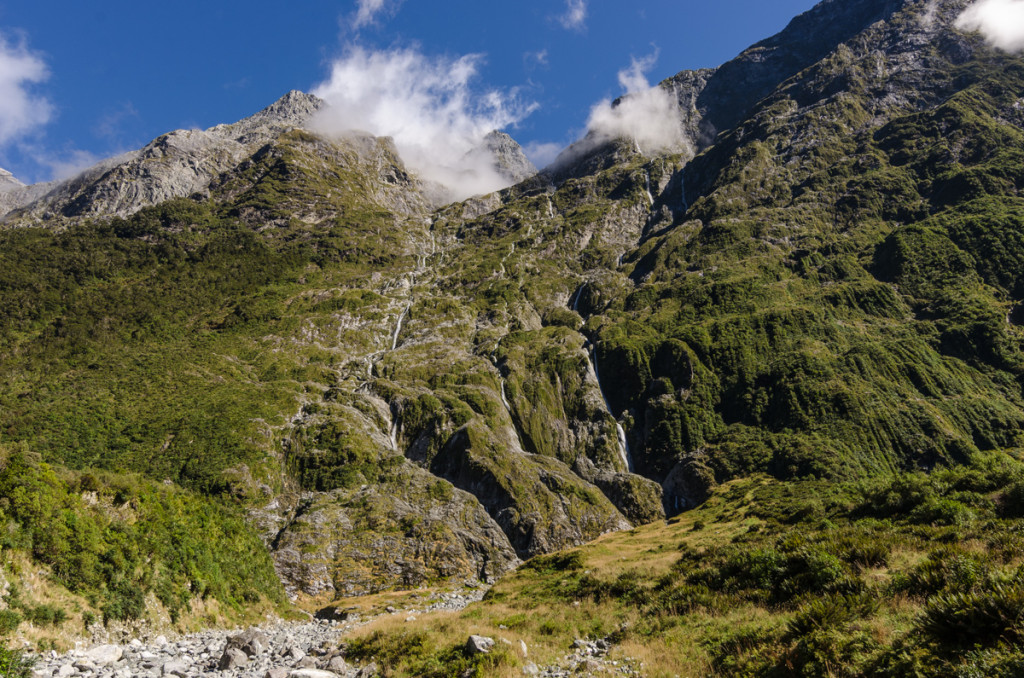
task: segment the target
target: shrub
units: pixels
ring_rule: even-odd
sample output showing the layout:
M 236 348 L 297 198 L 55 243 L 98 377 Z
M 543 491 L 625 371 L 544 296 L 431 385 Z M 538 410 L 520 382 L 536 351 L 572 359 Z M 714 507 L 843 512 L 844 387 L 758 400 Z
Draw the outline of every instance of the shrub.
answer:
M 22 620 L 22 616 L 15 611 L 10 609 L 0 610 L 0 636 L 4 636 L 16 631 Z
M 9 649 L 4 643 L 0 642 L 0 675 L 4 678 L 29 678 L 32 674 L 32 668 L 35 662 L 18 651 Z
M 878 605 L 877 600 L 867 594 L 856 594 L 852 595 L 829 595 L 813 600 L 802 607 L 788 625 L 786 634 L 789 639 L 798 639 L 820 630 L 837 629 L 856 619 L 869 616 L 877 610 Z
M 1000 643 L 1020 643 L 1024 638 L 1024 585 L 994 583 L 982 590 L 960 593 L 941 594 L 928 602 L 917 625 L 917 629 L 941 649 L 948 648 L 992 647 Z
M 538 556 L 524 563 L 523 568 L 533 570 L 541 574 L 579 570 L 583 570 L 584 564 L 581 551 L 571 551 L 542 556 Z

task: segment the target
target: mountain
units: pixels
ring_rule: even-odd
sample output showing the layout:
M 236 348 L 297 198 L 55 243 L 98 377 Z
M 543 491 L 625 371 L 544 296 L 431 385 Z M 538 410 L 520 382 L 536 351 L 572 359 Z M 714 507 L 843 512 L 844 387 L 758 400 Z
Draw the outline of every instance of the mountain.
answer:
M 0 190 L 5 192 L 22 186 L 24 185 L 19 181 L 8 171 L 0 168 Z
M 189 606 L 165 592 L 188 580 L 235 604 L 254 592 L 239 582 L 278 578 L 291 596 L 328 597 L 455 581 L 495 579 L 523 561 L 642 525 L 658 535 L 665 517 L 729 497 L 716 539 L 738 535 L 744 498 L 729 492 L 753 478 L 821 494 L 823 504 L 804 507 L 815 520 L 891 519 L 921 509 L 900 539 L 945 524 L 945 539 L 967 538 L 978 514 L 1003 521 L 1024 430 L 1022 187 L 1024 183 L 1024 62 L 952 27 L 967 0 L 827 0 L 717 69 L 682 72 L 659 85 L 677 101 L 686 142 L 680 152 L 645 155 L 631 139 L 586 139 L 537 175 L 506 135 L 489 136 L 486 146 L 517 184 L 501 192 L 451 204 L 406 166 L 392 141 L 359 132 L 332 139 L 303 128 L 321 102 L 300 92 L 237 124 L 163 136 L 141 151 L 90 172 L 8 215 L 0 249 L 0 442 L 12 460 L 0 489 L 29 482 L 39 496 L 57 494 L 82 525 L 97 520 L 105 532 L 88 543 L 96 563 L 73 560 L 75 527 L 60 545 L 32 551 L 69 588 L 113 605 L 121 584 L 105 564 L 123 543 L 95 507 L 108 505 L 157 522 L 173 512 L 141 509 L 182 501 L 218 525 L 245 524 L 245 541 L 223 526 L 211 530 L 209 568 L 190 570 L 166 552 L 160 565 L 140 564 L 138 588 Z M 872 591 L 860 564 L 832 568 L 835 597 Z M 23 535 L 42 524 L 36 501 L 0 508 Z M 722 560 L 718 580 L 685 579 L 710 591 L 694 605 L 712 608 L 735 562 Z M 257 536 L 267 558 L 243 573 L 225 553 L 254 552 Z M 952 474 L 955 484 L 924 490 L 923 471 Z M 850 499 L 859 483 L 892 482 L 885 493 Z M 771 508 L 749 529 L 776 529 L 782 509 Z M 766 568 L 804 556 L 787 541 Z M 608 596 L 628 602 L 628 589 L 604 582 Z M 558 559 L 530 561 L 558 579 Z M 799 601 L 788 594 L 776 601 L 788 615 Z M 742 604 L 772 604 L 752 593 Z
M 216 126 L 206 130 L 179 130 L 160 136 L 142 149 L 106 160 L 70 180 L 26 187 L 18 183 L 0 206 L 0 218 L 9 225 L 29 225 L 40 221 L 54 225 L 94 216 L 129 216 L 144 208 L 175 198 L 208 198 L 213 180 L 233 170 L 290 131 L 310 126 L 313 118 L 326 104 L 313 95 L 292 91 L 265 109 L 237 123 Z M 495 131 L 483 139 L 478 154 L 511 183 L 525 179 L 537 172 L 519 147 L 507 134 Z M 445 202 L 445 188 L 434 186 L 426 190 L 434 202 Z

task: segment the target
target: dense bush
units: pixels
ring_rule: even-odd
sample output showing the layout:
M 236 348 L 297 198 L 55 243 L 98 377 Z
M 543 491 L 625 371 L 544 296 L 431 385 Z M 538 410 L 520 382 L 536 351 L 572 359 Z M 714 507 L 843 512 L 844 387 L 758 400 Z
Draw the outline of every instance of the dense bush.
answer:
M 280 586 L 265 548 L 247 529 L 238 511 L 198 495 L 131 476 L 108 475 L 62 476 L 50 465 L 32 461 L 25 450 L 14 450 L 0 470 L 0 519 L 12 526 L 0 535 L 0 547 L 27 550 L 36 560 L 49 566 L 55 581 L 95 601 L 107 620 L 137 618 L 144 614 L 146 594 L 153 592 L 175 617 L 187 609 L 192 596 L 215 599 L 236 608 L 264 597 L 281 600 Z M 34 623 L 59 624 L 64 620 L 64 611 L 47 606 L 32 606 L 16 597 L 13 605 Z M 97 495 L 87 504 L 79 492 L 82 483 Z

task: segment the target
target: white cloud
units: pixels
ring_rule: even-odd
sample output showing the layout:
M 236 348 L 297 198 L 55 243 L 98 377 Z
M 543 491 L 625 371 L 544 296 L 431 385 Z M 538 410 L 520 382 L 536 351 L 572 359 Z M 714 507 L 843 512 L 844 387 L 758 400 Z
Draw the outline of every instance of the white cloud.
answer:
M 405 163 L 424 178 L 444 184 L 460 199 L 506 187 L 509 182 L 498 174 L 489 161 L 476 153 L 487 133 L 515 124 L 531 113 L 537 106 L 521 102 L 515 92 L 479 91 L 472 87 L 483 58 L 479 55 L 469 55 L 455 59 L 426 56 L 414 49 L 375 51 L 354 47 L 333 64 L 329 80 L 312 91 L 329 104 L 310 124 L 319 131 L 336 136 L 355 129 L 393 138 Z
M 523 59 L 525 67 L 529 70 L 532 70 L 539 67 L 545 67 L 549 66 L 549 53 L 547 49 L 543 49 L 535 52 L 530 51 L 523 53 Z
M 48 70 L 42 59 L 29 51 L 23 42 L 16 44 L 9 43 L 5 36 L 0 33 L 0 145 L 6 144 L 47 123 L 52 115 L 52 107 L 48 100 L 31 92 L 31 84 L 44 82 L 49 76 Z
M 564 147 L 562 144 L 551 142 L 539 142 L 535 141 L 526 144 L 523 150 L 526 155 L 536 168 L 544 168 L 551 164 L 558 156 Z
M 558 18 L 564 28 L 571 30 L 582 30 L 585 26 L 587 15 L 587 0 L 566 0 L 566 12 Z
M 980 0 L 967 8 L 958 18 L 955 25 L 962 30 L 979 30 L 989 43 L 998 48 L 1010 52 L 1024 51 L 1024 0 Z
M 35 156 L 36 162 L 48 168 L 50 172 L 51 180 L 58 181 L 74 177 L 100 162 L 102 158 L 87 151 L 77 150 L 72 150 L 61 156 L 45 154 Z
M 396 5 L 388 0 L 357 0 L 358 7 L 355 16 L 352 21 L 352 25 L 353 29 L 357 30 L 374 22 L 377 16 L 388 7 Z
M 643 153 L 653 153 L 683 149 L 685 145 L 678 102 L 671 93 L 657 86 L 650 86 L 644 74 L 653 66 L 656 57 L 652 56 L 642 60 L 633 60 L 629 68 L 619 72 L 618 79 L 626 94 L 616 102 L 604 99 L 592 108 L 587 126 L 589 136 L 598 142 L 619 138 L 631 139 Z

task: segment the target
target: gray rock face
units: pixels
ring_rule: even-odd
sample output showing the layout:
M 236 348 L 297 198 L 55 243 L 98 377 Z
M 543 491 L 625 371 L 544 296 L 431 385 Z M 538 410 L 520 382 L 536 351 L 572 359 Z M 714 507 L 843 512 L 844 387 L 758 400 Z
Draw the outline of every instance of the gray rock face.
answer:
M 512 137 L 505 133 L 497 131 L 493 131 L 485 137 L 484 144 L 487 151 L 494 159 L 495 165 L 501 175 L 513 183 L 518 183 L 527 179 L 537 173 L 537 169 L 525 155 L 521 147 Z
M 217 126 L 206 130 L 178 130 L 159 137 L 142 149 L 105 162 L 72 179 L 55 185 L 43 196 L 27 204 L 22 197 L 14 212 L 6 215 L 5 220 L 53 220 L 100 215 L 127 216 L 146 206 L 157 204 L 172 198 L 206 194 L 213 179 L 237 165 L 283 133 L 302 125 L 324 103 L 311 95 L 293 91 L 262 111 L 237 123 Z
M 392 586 L 415 587 L 427 581 L 445 579 L 455 582 L 470 580 L 489 581 L 518 565 L 519 561 L 506 535 L 473 497 L 452 487 L 431 497 L 430 491 L 439 481 L 425 471 L 410 466 L 400 471 L 389 485 L 304 495 L 290 508 L 277 500 L 278 509 L 269 508 L 252 517 L 265 528 L 278 572 L 289 593 L 352 595 L 373 592 Z M 384 530 L 367 529 L 360 516 L 371 506 L 375 520 Z M 417 524 L 417 529 L 398 534 L 386 526 Z M 429 535 L 430 547 L 426 547 L 425 535 Z
M 8 171 L 0 167 L 0 192 L 5 192 L 24 187 L 24 185 L 19 181 Z

